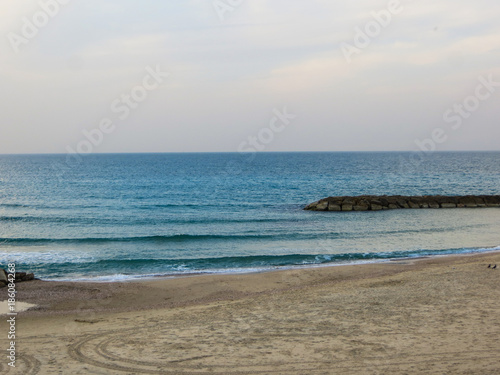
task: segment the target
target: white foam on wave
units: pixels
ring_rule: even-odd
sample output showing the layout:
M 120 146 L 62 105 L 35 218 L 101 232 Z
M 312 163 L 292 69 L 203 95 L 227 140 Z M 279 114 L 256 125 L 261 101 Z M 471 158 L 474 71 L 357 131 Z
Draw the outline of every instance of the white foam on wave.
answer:
M 29 251 L 21 252 L 0 252 L 0 264 L 6 264 L 14 261 L 19 264 L 32 265 L 36 265 L 50 262 L 55 264 L 72 263 L 86 263 L 95 262 L 96 260 L 93 254 L 83 253 L 80 251 L 38 251 L 31 249 Z
M 350 260 L 346 259 L 336 262 L 314 263 L 305 262 L 301 264 L 278 266 L 271 265 L 258 267 L 238 268 L 210 269 L 197 270 L 188 268 L 184 265 L 179 265 L 174 271 L 150 274 L 124 274 L 120 273 L 109 275 L 99 275 L 89 276 L 82 274 L 74 274 L 69 277 L 41 277 L 42 280 L 62 282 L 100 282 L 104 283 L 154 279 L 192 276 L 206 274 L 240 274 L 266 272 L 276 270 L 282 270 L 312 268 L 327 267 L 368 264 L 387 262 L 395 260 L 402 260 L 406 258 L 417 259 L 420 257 L 434 257 L 487 252 L 500 251 L 500 246 L 488 248 L 465 248 L 440 254 L 433 252 L 428 253 L 424 251 L 418 254 L 409 252 L 408 256 L 403 258 L 399 257 L 391 258 L 389 252 L 384 254 L 388 258 Z M 329 260 L 330 255 L 318 255 L 315 260 L 320 260 L 318 257 Z
M 42 280 L 50 281 L 65 282 L 115 282 L 130 281 L 140 279 L 151 278 L 156 276 L 152 275 L 136 275 L 116 274 L 111 275 L 87 276 L 76 275 L 70 278 L 66 277 L 58 278 L 60 277 L 48 278 L 42 278 Z

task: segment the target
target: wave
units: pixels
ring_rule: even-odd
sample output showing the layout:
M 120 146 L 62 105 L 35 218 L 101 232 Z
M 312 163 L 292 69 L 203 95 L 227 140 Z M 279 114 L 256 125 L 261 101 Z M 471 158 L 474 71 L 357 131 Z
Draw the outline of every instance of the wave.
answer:
M 242 223 L 250 224 L 263 223 L 287 223 L 292 221 L 288 219 L 278 218 L 264 218 L 260 219 L 250 218 L 212 218 L 210 217 L 198 219 L 186 218 L 142 218 L 137 218 L 133 220 L 127 220 L 116 218 L 82 217 L 68 216 L 70 217 L 58 216 L 35 216 L 27 215 L 25 216 L 0 216 L 0 222 L 45 223 L 80 224 L 92 224 L 121 225 L 119 226 L 128 225 L 134 226 L 137 225 L 148 225 L 161 223 L 168 224 L 210 224 L 219 223 L 223 224 Z
M 282 207 L 286 208 L 290 206 L 296 209 L 301 209 L 303 204 L 288 205 L 280 203 L 267 204 L 261 203 L 257 204 L 253 203 L 239 202 L 226 202 L 208 203 L 204 202 L 194 203 L 170 203 L 134 204 L 134 200 L 150 199 L 150 197 L 138 199 L 136 198 L 128 198 L 124 205 L 121 201 L 122 206 L 117 206 L 116 202 L 99 200 L 99 204 L 92 204 L 74 203 L 62 204 L 33 203 L 29 204 L 15 203 L 0 203 L 0 208 L 26 208 L 49 209 L 57 209 L 61 210 L 72 209 L 83 209 L 104 208 L 116 210 L 154 210 L 166 208 L 177 209 L 189 209 L 193 208 L 197 209 L 220 208 L 222 203 L 226 207 L 243 207 L 247 209 L 267 207 Z
M 125 278 L 177 275 L 199 273 L 224 273 L 261 271 L 270 269 L 309 266 L 335 265 L 384 261 L 392 259 L 415 258 L 427 256 L 433 256 L 459 254 L 500 250 L 500 246 L 491 248 L 464 248 L 440 250 L 421 250 L 371 253 L 317 254 L 258 255 L 225 257 L 213 257 L 194 259 L 159 259 L 143 258 L 113 259 L 77 258 L 73 259 L 67 258 L 65 262 L 57 261 L 47 261 L 40 263 L 42 259 L 32 260 L 27 259 L 23 263 L 30 266 L 30 270 L 35 272 L 39 277 L 54 279 L 68 278 L 91 279 L 96 277 L 113 279 L 113 275 L 121 275 Z M 0 263 L 5 260 L 0 259 Z
M 107 259 L 97 260 L 93 263 L 100 267 L 109 265 L 138 266 L 160 265 L 183 266 L 190 269 L 197 270 L 207 269 L 230 268 L 236 267 L 241 268 L 269 266 L 308 265 L 330 263 L 340 263 L 367 260 L 384 260 L 389 259 L 414 258 L 428 256 L 458 254 L 474 252 L 500 250 L 500 246 L 492 248 L 466 248 L 439 250 L 418 250 L 386 252 L 362 253 L 324 254 L 303 254 L 269 255 L 237 256 L 231 257 L 214 257 L 194 259 L 144 259 L 140 258 L 136 259 L 132 258 L 126 259 Z
M 281 239 L 282 236 L 273 234 L 265 235 L 251 235 L 247 234 L 237 235 L 200 235 L 178 234 L 176 235 L 161 235 L 149 236 L 127 237 L 111 237 L 69 238 L 0 238 L 0 244 L 14 245 L 41 244 L 89 244 L 129 242 L 139 242 L 143 243 L 147 242 L 158 243 L 196 241 L 227 240 L 240 240 Z
M 27 205 L 23 204 L 7 203 L 0 203 L 0 207 L 13 208 L 26 207 L 30 207 Z
M 51 217 L 31 216 L 0 216 L 0 222 L 21 222 L 25 223 L 29 222 L 44 223 L 42 222 L 53 223 L 65 223 L 80 222 L 84 220 L 77 218 Z
M 326 240 L 371 238 L 386 235 L 395 235 L 416 233 L 421 234 L 428 233 L 451 232 L 465 228 L 471 228 L 479 226 L 479 224 L 475 225 L 466 224 L 455 228 L 420 228 L 412 229 L 371 231 L 367 232 L 360 231 L 356 232 L 338 232 L 314 231 L 290 233 L 285 231 L 277 231 L 262 234 L 256 231 L 252 234 L 253 230 L 246 233 L 232 234 L 184 234 L 118 237 L 51 238 L 10 238 L 8 237 L 0 238 L 0 245 L 7 245 L 11 246 L 22 245 L 40 245 L 59 244 L 92 245 L 110 243 L 151 243 L 160 244 L 164 243 L 195 242 L 232 241 L 308 241 L 320 242 Z M 22 220 L 22 217 L 18 217 L 14 220 Z M 4 218 L 0 217 L 1 222 Z M 138 222 L 134 222 L 136 226 Z

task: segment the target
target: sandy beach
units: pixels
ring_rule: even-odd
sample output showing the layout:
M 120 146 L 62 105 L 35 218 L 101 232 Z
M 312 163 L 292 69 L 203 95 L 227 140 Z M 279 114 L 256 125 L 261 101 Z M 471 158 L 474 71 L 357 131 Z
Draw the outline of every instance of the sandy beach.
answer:
M 301 269 L 239 275 L 212 275 L 118 283 L 80 283 L 33 281 L 18 284 L 18 301 L 37 304 L 37 308 L 19 314 L 16 318 L 16 369 L 9 368 L 6 357 L 0 363 L 1 374 L 330 374 L 500 374 L 500 348 L 498 341 L 500 330 L 500 269 L 488 269 L 488 264 L 500 264 L 500 252 L 482 254 L 395 261 L 371 264 Z M 2 350 L 8 348 L 6 316 L 2 316 L 0 326 Z

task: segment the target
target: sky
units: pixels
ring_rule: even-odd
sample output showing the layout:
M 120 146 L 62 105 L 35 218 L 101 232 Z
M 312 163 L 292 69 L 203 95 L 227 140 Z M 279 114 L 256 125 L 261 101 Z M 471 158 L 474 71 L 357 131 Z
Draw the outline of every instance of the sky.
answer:
M 496 0 L 387 1 L 371 0 L 342 1 L 334 0 L 190 0 L 177 1 L 84 0 L 0 0 L 0 153 L 213 152 L 262 151 L 299 151 L 500 150 L 500 3 Z

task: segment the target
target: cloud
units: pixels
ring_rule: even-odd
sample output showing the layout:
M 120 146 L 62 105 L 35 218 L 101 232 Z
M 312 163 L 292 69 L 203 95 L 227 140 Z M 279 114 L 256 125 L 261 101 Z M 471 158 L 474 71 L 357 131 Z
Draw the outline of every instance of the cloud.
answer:
M 211 1 L 160 2 L 149 0 L 140 3 L 130 0 L 70 2 L 16 55 L 5 37 L 0 42 L 0 78 L 3 88 L 0 98 L 5 109 L 0 116 L 0 152 L 64 152 L 65 146 L 79 138 L 82 129 L 94 126 L 109 110 L 109 102 L 138 83 L 146 66 L 160 64 L 171 72 L 168 83 L 149 98 L 100 151 L 149 151 L 148 144 L 156 151 L 235 151 L 241 139 L 259 129 L 275 107 L 286 105 L 300 116 L 293 126 L 268 149 L 299 150 L 411 148 L 415 137 L 440 123 L 443 110 L 466 95 L 480 75 L 490 73 L 500 76 L 498 65 L 500 54 L 500 4 L 492 0 L 476 3 L 468 1 L 402 1 L 403 11 L 392 17 L 390 24 L 348 63 L 340 50 L 341 43 L 353 43 L 357 27 L 362 29 L 373 17 L 372 13 L 387 9 L 388 1 L 333 2 L 329 0 L 293 1 L 246 0 L 220 20 Z M 0 3 L 0 35 L 21 31 L 22 17 L 31 17 L 39 7 L 38 1 Z M 469 120 L 471 125 L 495 136 L 500 135 L 492 119 L 499 117 L 494 107 L 485 107 Z M 444 147 L 479 148 L 477 139 L 468 145 L 465 132 L 456 134 L 456 144 L 450 141 Z M 358 139 L 361 132 L 373 135 L 368 141 Z M 343 141 L 333 141 L 339 133 Z M 25 134 L 37 134 L 36 140 Z M 314 134 L 325 134 L 319 140 Z

